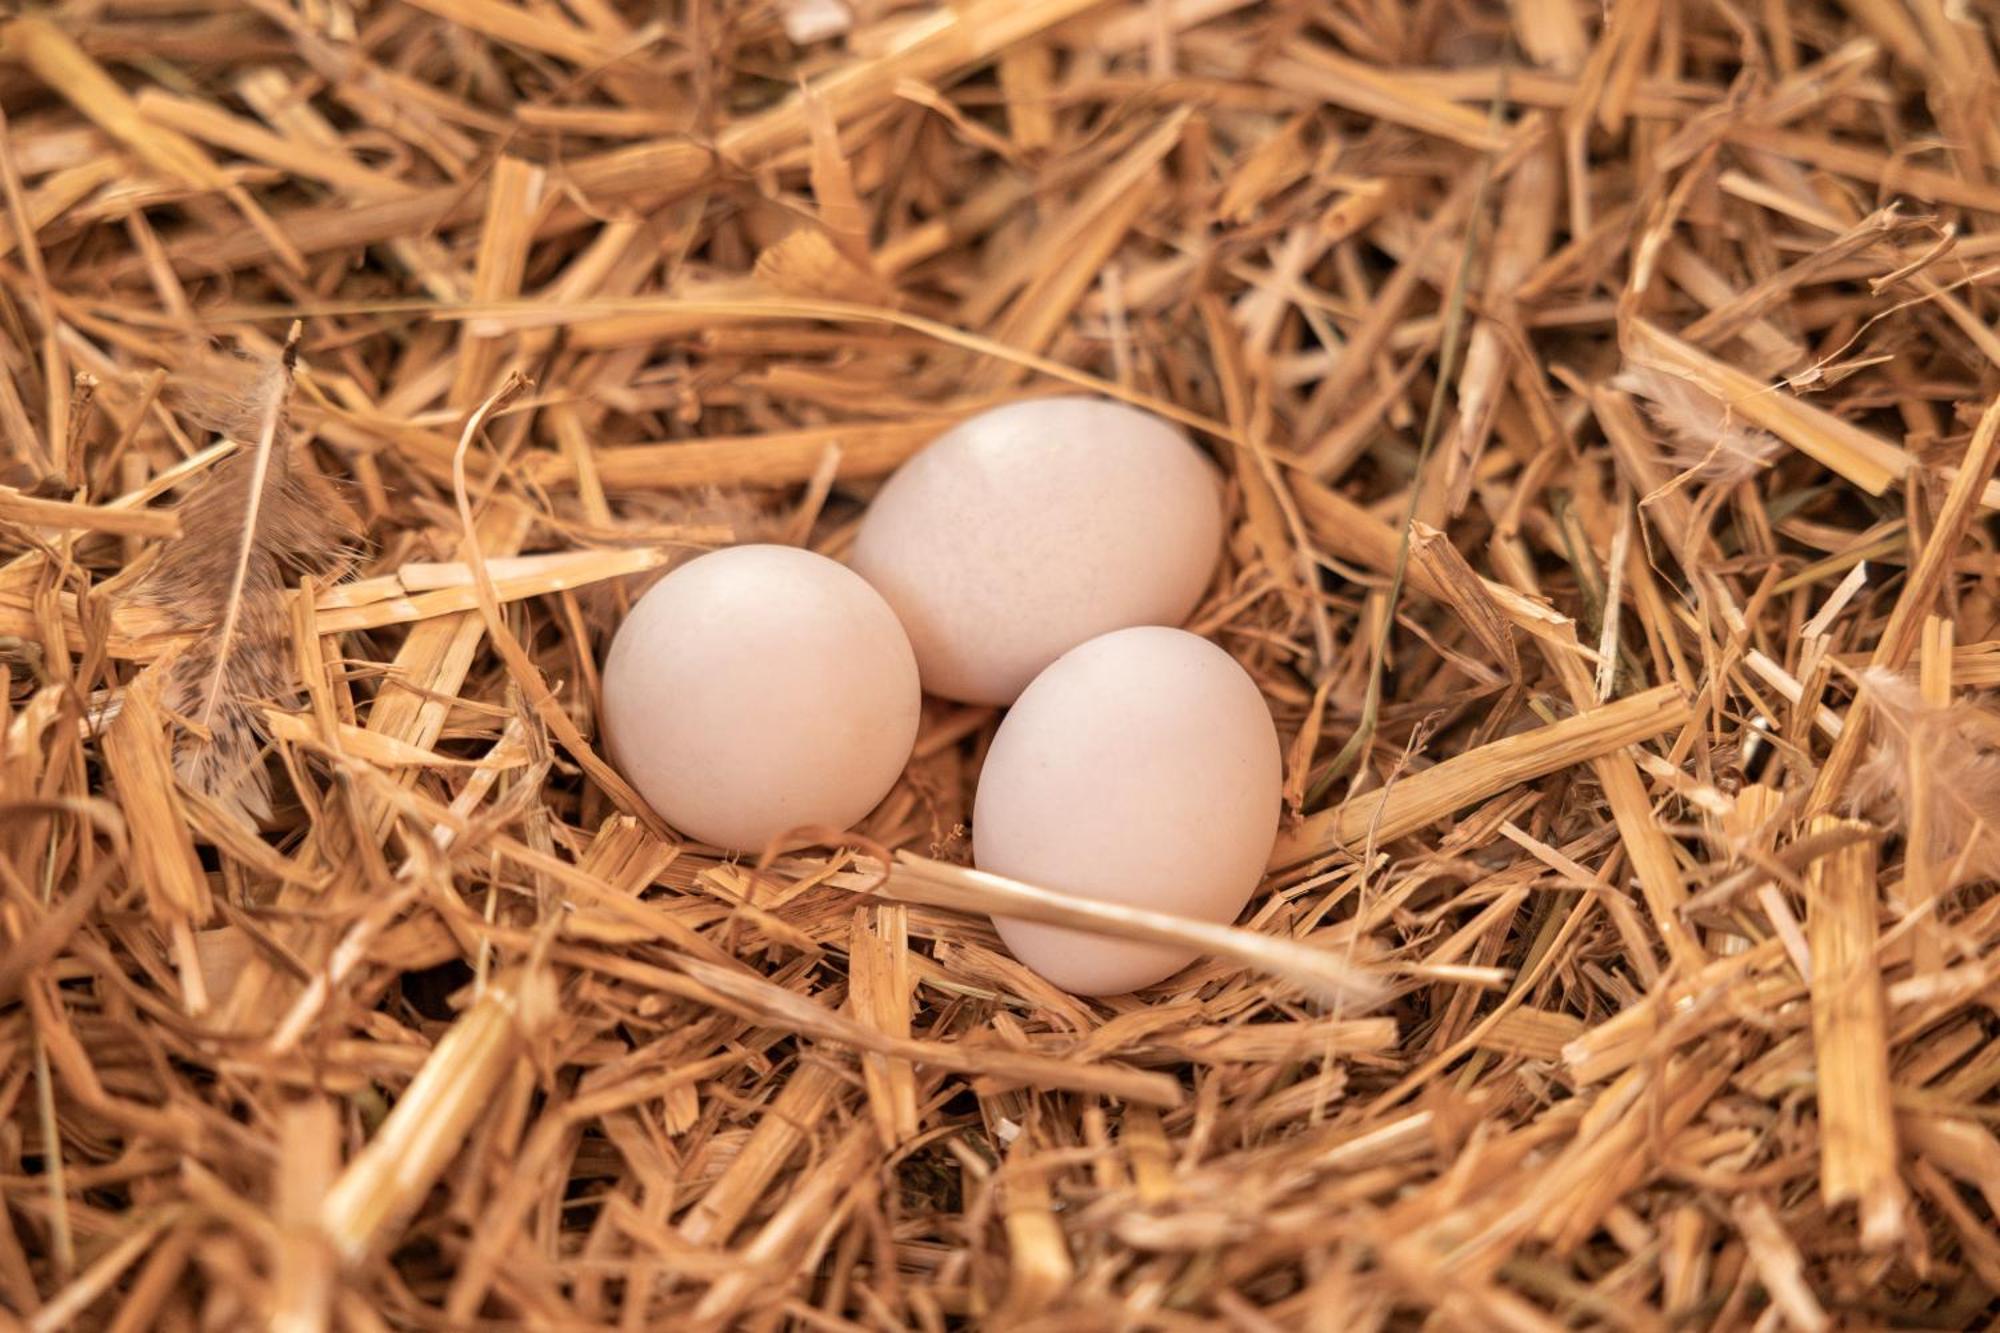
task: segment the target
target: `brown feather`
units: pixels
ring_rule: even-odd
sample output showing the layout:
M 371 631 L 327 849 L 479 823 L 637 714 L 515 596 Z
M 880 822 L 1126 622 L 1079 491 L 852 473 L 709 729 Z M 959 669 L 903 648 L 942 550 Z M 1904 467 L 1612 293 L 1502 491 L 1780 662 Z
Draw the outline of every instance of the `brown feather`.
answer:
M 1746 424 L 1718 398 L 1685 379 L 1642 365 L 1629 365 L 1610 383 L 1642 401 L 1648 417 L 1666 438 L 1661 460 L 1683 473 L 1692 473 L 1697 480 L 1727 486 L 1746 480 L 1770 464 L 1784 447 L 1774 436 Z
M 1924 766 L 1928 789 L 1925 813 L 1930 831 L 1927 848 L 1909 848 L 1908 856 L 1926 856 L 1938 867 L 1940 883 L 2000 878 L 2000 716 L 1976 698 L 1964 697 L 1942 707 L 1925 703 L 1917 686 L 1897 673 L 1876 666 L 1862 675 L 1875 707 L 1869 755 L 1856 769 L 1848 791 L 1852 808 L 1877 813 L 1907 829 L 1909 821 L 1909 771 L 1913 757 Z
M 254 820 L 270 814 L 270 786 L 262 759 L 261 705 L 287 702 L 295 693 L 284 595 L 288 572 L 325 569 L 336 562 L 355 534 L 352 512 L 292 441 L 287 414 L 297 329 L 280 357 L 268 359 L 206 357 L 177 387 L 177 405 L 185 417 L 243 446 L 217 466 L 177 507 L 183 535 L 166 545 L 131 596 L 198 636 L 163 667 L 162 704 L 187 725 L 173 747 L 176 771 L 183 781 Z

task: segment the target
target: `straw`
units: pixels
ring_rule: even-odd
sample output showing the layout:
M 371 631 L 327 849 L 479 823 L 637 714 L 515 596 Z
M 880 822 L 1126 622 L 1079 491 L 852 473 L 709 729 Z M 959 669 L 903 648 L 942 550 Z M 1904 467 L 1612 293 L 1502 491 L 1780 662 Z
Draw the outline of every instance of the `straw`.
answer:
M 1990 514 L 2000 495 L 2000 69 L 1981 3 L 1294 4 L 1289 0 L 679 0 L 659 6 L 531 0 L 56 0 L 0 22 L 0 1320 L 37 1329 L 1566 1329 L 1984 1327 L 2000 1298 L 2000 1046 L 1993 1041 L 2000 851 L 2000 595 Z M 617 624 L 655 579 L 715 546 L 786 541 L 842 559 L 882 482 L 942 431 L 998 403 L 1073 392 L 1111 397 L 1175 422 L 1214 463 L 1228 521 L 1212 579 L 1188 620 L 1255 680 L 1281 737 L 1285 798 L 1263 874 L 1234 920 L 1194 921 L 992 876 L 971 863 L 973 796 L 1001 711 L 928 700 L 906 773 L 855 829 L 807 829 L 760 865 L 682 837 L 627 786 L 602 735 L 601 661 Z M 257 562 L 254 639 L 270 653 L 228 700 L 273 801 L 260 820 L 175 777 L 172 757 L 206 729 L 158 690 L 201 627 L 131 592 L 191 525 L 187 499 L 239 452 L 200 393 L 211 351 L 273 359 L 301 321 L 287 436 L 360 536 L 334 563 Z M 994 915 L 1191 951 L 1185 970 L 1134 996 L 1069 996 L 1007 953 Z

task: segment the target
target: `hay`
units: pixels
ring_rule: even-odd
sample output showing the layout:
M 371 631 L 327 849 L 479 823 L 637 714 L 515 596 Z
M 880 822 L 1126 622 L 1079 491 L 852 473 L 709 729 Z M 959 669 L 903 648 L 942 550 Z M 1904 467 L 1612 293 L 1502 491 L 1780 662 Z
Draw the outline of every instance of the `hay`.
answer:
M 1948 779 L 1989 771 L 2000 730 L 1976 692 L 2000 682 L 1996 551 L 2000 109 L 1991 2 L 1312 4 L 1234 0 L 789 0 L 761 4 L 105 0 L 0 23 L 0 1327 L 1379 1328 L 1987 1326 L 2000 1308 L 2000 1087 L 1992 799 Z M 736 540 L 801 540 L 838 556 L 877 480 L 947 424 L 996 401 L 1082 387 L 1189 426 L 1229 475 L 1234 532 L 1197 621 L 1261 681 L 1287 743 L 1289 812 L 1265 887 L 1233 930 L 1069 904 L 968 869 L 964 819 L 993 712 L 932 703 L 909 774 L 853 839 L 793 846 L 755 866 L 673 841 L 595 752 L 596 660 L 630 598 L 687 551 Z M 239 445 L 206 432 L 183 394 L 218 341 L 268 365 L 303 320 L 285 466 L 332 479 L 366 535 L 345 565 L 292 570 L 257 630 L 285 687 L 238 703 L 273 781 L 261 823 L 217 779 L 170 776 L 203 731 L 160 688 L 207 615 L 130 596 Z M 1200 948 L 1204 961 L 1146 996 L 1085 1003 L 1009 959 L 981 914 L 992 906 Z

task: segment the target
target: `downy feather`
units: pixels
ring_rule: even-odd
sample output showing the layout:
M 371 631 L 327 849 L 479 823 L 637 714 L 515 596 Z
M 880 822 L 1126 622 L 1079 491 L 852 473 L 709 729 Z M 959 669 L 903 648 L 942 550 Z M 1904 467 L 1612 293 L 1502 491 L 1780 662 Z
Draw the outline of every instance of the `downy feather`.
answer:
M 1770 434 L 1747 425 L 1722 400 L 1685 379 L 1642 365 L 1628 365 L 1610 384 L 1642 401 L 1647 416 L 1666 439 L 1662 461 L 1682 473 L 1690 473 L 1699 481 L 1727 486 L 1749 479 L 1779 455 L 1783 444 Z
M 1909 776 L 1913 760 L 1923 766 L 1927 781 L 1924 812 L 1929 830 L 1928 847 L 1908 849 L 1907 856 L 1926 856 L 1937 869 L 1939 882 L 1953 883 L 2000 878 L 2000 716 L 1974 697 L 1963 697 L 1943 706 L 1927 704 L 1916 685 L 1895 672 L 1874 666 L 1862 676 L 1875 705 L 1868 754 L 1852 776 L 1847 797 L 1852 808 L 1878 813 L 1907 831 L 1910 820 Z
M 182 780 L 253 822 L 270 814 L 270 783 L 262 758 L 262 705 L 287 702 L 296 695 L 284 594 L 288 572 L 326 569 L 340 557 L 355 533 L 352 510 L 293 444 L 287 416 L 297 330 L 279 358 L 205 357 L 177 387 L 177 407 L 191 421 L 239 444 L 238 450 L 213 468 L 177 508 L 183 534 L 166 545 L 131 597 L 164 613 L 177 627 L 196 634 L 188 646 L 163 666 L 162 703 L 185 724 L 173 744 L 175 769 Z

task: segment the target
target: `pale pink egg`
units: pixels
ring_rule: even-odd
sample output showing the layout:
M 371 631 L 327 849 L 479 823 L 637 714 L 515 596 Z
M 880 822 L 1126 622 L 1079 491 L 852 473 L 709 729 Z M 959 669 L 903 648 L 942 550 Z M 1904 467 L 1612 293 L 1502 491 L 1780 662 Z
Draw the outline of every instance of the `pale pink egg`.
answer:
M 1143 626 L 1104 634 L 1066 653 L 1034 679 L 1002 721 L 979 775 L 973 818 L 974 858 L 978 868 L 1082 897 L 1220 923 L 1234 921 L 1260 882 L 1278 830 L 1282 782 L 1280 746 L 1268 707 L 1250 676 L 1222 648 L 1183 630 Z M 1002 938 L 1019 960 L 1067 991 L 1087 995 L 1120 993 L 1161 981 L 1195 956 L 1188 951 L 1022 921 L 995 919 Z
M 801 825 L 852 826 L 890 790 L 910 755 L 919 723 L 920 687 L 910 644 L 890 607 L 863 579 L 837 562 L 798 548 L 752 544 L 702 555 L 660 580 L 640 599 L 616 634 L 602 673 L 603 724 L 611 755 L 628 780 L 670 825 L 702 841 L 733 850 L 759 853 L 774 836 Z
M 1218 473 L 1180 430 L 1154 415 L 1106 400 L 1060 396 L 1005 405 L 959 423 L 906 463 L 879 492 L 861 525 L 850 557 L 852 565 L 878 589 L 900 616 L 915 651 L 926 690 L 966 702 L 1006 704 L 1059 655 L 1098 634 L 1133 625 L 1178 625 L 1191 613 L 1212 575 L 1222 544 L 1223 520 Z

